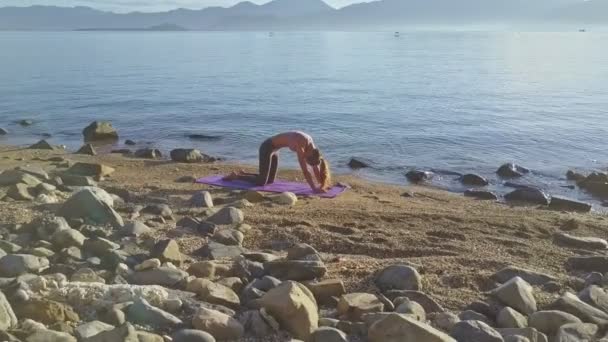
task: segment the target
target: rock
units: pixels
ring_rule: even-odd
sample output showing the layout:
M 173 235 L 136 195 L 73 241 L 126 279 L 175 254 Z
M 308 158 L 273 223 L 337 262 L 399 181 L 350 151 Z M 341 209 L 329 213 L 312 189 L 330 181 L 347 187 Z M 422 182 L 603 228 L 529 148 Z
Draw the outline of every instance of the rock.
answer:
M 469 189 L 464 192 L 465 197 L 470 197 L 483 200 L 498 200 L 498 196 L 494 193 L 489 191 L 477 190 L 473 189 Z
M 381 271 L 376 277 L 375 282 L 376 286 L 383 291 L 394 290 L 411 290 L 418 291 L 421 287 L 421 278 L 417 270 L 410 266 L 404 265 L 392 265 Z
M 31 175 L 31 176 L 35 177 L 40 180 L 44 180 L 47 181 L 50 179 L 47 172 L 43 169 L 40 167 L 28 165 L 23 165 L 25 166 L 20 166 L 15 169 L 15 171 Z M 30 185 L 34 185 L 36 184 L 25 183 Z
M 82 154 L 87 155 L 94 156 L 97 154 L 92 144 L 85 144 L 75 153 L 78 154 Z
M 139 342 L 138 334 L 133 326 L 129 323 L 126 323 L 112 330 L 102 332 L 96 335 L 86 339 L 84 339 L 80 342 Z
M 517 178 L 521 177 L 525 174 L 529 173 L 529 170 L 513 163 L 509 163 L 501 165 L 497 171 L 497 173 L 500 177 L 507 178 Z
M 30 201 L 34 199 L 34 198 L 30 193 L 30 187 L 27 185 L 22 183 L 18 183 L 18 184 L 13 185 L 9 188 L 7 192 L 7 196 L 15 200 L 20 201 Z
M 0 259 L 0 277 L 15 277 L 27 273 L 38 273 L 49 266 L 49 262 L 48 259 L 25 254 L 8 254 Z
M 572 269 L 582 271 L 597 272 L 604 273 L 608 272 L 608 256 L 582 256 L 578 257 L 570 257 L 567 262 L 567 265 Z
M 596 336 L 598 332 L 598 326 L 594 324 L 582 323 L 573 323 L 560 326 L 554 341 L 563 342 L 594 341 Z
M 506 342 L 530 342 L 530 340 L 526 337 L 518 335 L 510 335 L 512 336 L 505 337 L 504 340 Z
M 211 194 L 207 191 L 198 191 L 200 192 L 196 192 L 190 199 L 189 202 L 191 206 L 195 207 L 212 208 L 214 207 L 213 200 Z
M 556 196 L 552 196 L 549 206 L 550 209 L 564 211 L 588 212 L 590 212 L 592 208 L 591 204 L 570 199 Z
M 211 162 L 215 159 L 202 153 L 196 149 L 175 149 L 170 152 L 171 159 L 175 162 L 188 163 Z
M 163 286 L 170 287 L 174 286 L 188 277 L 187 273 L 178 269 L 167 267 L 161 267 L 159 268 L 136 272 L 133 273 L 130 278 L 132 283 L 140 285 L 158 285 Z
M 294 193 L 288 192 L 284 192 L 280 194 L 272 197 L 273 202 L 277 203 L 282 205 L 293 206 L 297 203 L 298 199 L 296 195 Z
M 604 289 L 598 286 L 594 285 L 590 285 L 580 292 L 578 296 L 581 300 L 588 304 L 605 312 L 608 312 L 608 293 L 606 293 Z
M 533 294 L 533 290 L 532 286 L 521 278 L 515 277 L 505 283 L 492 291 L 492 294 L 502 302 L 507 305 L 525 314 L 531 314 L 537 310 L 536 302 Z
M 290 260 L 278 260 L 264 263 L 265 270 L 272 276 L 281 279 L 288 280 L 301 281 L 312 280 L 323 277 L 326 273 L 327 269 L 322 261 L 312 261 Z
M 79 248 L 83 246 L 86 238 L 84 235 L 77 230 L 69 228 L 71 229 L 64 229 L 56 232 L 51 236 L 51 241 L 56 248 L 61 249 L 70 247 L 74 246 Z
M 605 250 L 608 246 L 608 241 L 600 238 L 590 237 L 580 237 L 574 236 L 566 233 L 560 232 L 554 233 L 553 239 L 554 243 L 561 246 L 576 248 L 585 249 L 596 249 Z
M 19 323 L 10 303 L 8 301 L 4 294 L 0 290 L 0 331 L 4 330 L 5 331 L 15 327 Z
M 242 232 L 232 229 L 220 229 L 215 232 L 211 239 L 219 243 L 226 245 L 234 245 L 241 246 L 243 242 L 244 238 L 244 234 Z
M 314 297 L 306 287 L 296 282 L 287 281 L 267 292 L 259 301 L 260 306 L 262 307 L 280 323 L 281 327 L 289 332 L 293 337 L 307 341 L 311 341 L 311 335 L 318 327 L 318 309 Z
M 542 285 L 548 282 L 557 280 L 558 279 L 550 275 L 544 273 L 526 269 L 521 268 L 514 266 L 509 266 L 502 269 L 496 273 L 491 277 L 499 283 L 505 283 L 513 278 L 518 277 L 522 279 L 532 285 Z
M 193 176 L 183 176 L 176 179 L 175 182 L 180 183 L 195 183 L 197 180 L 197 178 Z
M 95 121 L 85 128 L 84 127 L 83 133 L 84 141 L 91 141 L 114 140 L 118 140 L 118 134 L 116 130 L 112 126 L 111 122 Z
M 347 165 L 352 169 L 355 170 L 359 169 L 366 168 L 370 167 L 370 164 L 360 159 L 356 158 L 351 158 Z
M 47 141 L 43 139 L 32 145 L 27 148 L 30 149 L 49 150 L 55 150 L 56 148 L 48 143 Z
M 444 331 L 450 331 L 456 323 L 460 322 L 460 318 L 456 314 L 449 312 L 440 312 L 436 313 L 429 314 L 431 322 L 434 326 Z
M 239 320 L 244 327 L 246 331 L 252 334 L 257 337 L 267 337 L 275 332 L 275 327 L 274 327 L 266 321 L 264 316 L 257 310 L 251 310 L 249 311 L 243 312 L 240 316 Z M 278 331 L 278 323 L 275 321 L 273 322 L 276 326 Z
M 244 328 L 240 322 L 233 318 L 220 312 L 202 307 L 201 306 L 195 314 L 192 320 L 192 324 L 194 328 L 207 332 L 219 340 L 236 340 L 241 338 L 244 334 Z
M 0 175 L 0 186 L 6 186 L 20 184 L 25 184 L 31 186 L 38 186 L 41 182 L 39 179 L 32 175 L 18 170 L 5 170 Z
M 84 269 L 80 269 L 73 274 L 70 279 L 71 282 L 77 282 L 98 283 L 104 283 L 105 285 L 105 279 L 97 275 L 95 271 L 89 268 L 82 268 Z
M 177 266 L 181 266 L 183 259 L 182 253 L 180 251 L 179 246 L 175 240 L 169 239 L 165 239 L 167 240 L 162 240 L 155 244 L 150 254 L 151 257 L 160 259 L 161 262 L 171 262 Z
M 530 315 L 529 320 L 529 326 L 536 329 L 541 332 L 549 336 L 555 335 L 559 329 L 559 327 L 565 324 L 576 323 L 582 323 L 582 321 L 577 317 L 571 314 L 562 311 L 552 310 L 548 310 L 546 311 L 539 311 Z
M 99 224 L 113 224 L 111 225 L 122 227 L 124 223 L 119 214 L 114 211 L 113 207 L 113 201 L 108 193 L 98 188 L 86 188 L 76 193 L 69 198 L 59 210 L 58 215 L 68 218 L 80 218 L 87 219 Z
M 313 294 L 317 302 L 322 303 L 327 303 L 334 297 L 340 297 L 346 293 L 343 281 L 339 279 L 329 279 L 316 282 L 309 282 L 303 283 Z
M 481 176 L 474 174 L 464 174 L 460 179 L 461 182 L 466 185 L 481 186 L 485 186 L 489 184 L 488 180 Z
M 210 222 L 219 225 L 226 225 L 239 224 L 243 222 L 244 218 L 242 211 L 236 208 L 230 207 L 226 207 L 221 209 L 216 213 L 207 219 Z
M 504 307 L 499 313 L 496 320 L 497 322 L 497 326 L 501 328 L 524 328 L 528 326 L 528 321 L 527 317 L 521 314 L 515 310 L 509 307 Z
M 173 342 L 216 342 L 215 338 L 211 335 L 206 332 L 200 330 L 188 329 L 184 329 L 176 332 L 171 336 Z
M 339 315 L 347 318 L 347 320 L 354 321 L 360 321 L 363 314 L 375 312 L 382 312 L 384 309 L 384 304 L 374 295 L 366 293 L 351 293 L 342 296 L 338 303 L 337 310 Z
M 408 299 L 407 300 L 398 305 L 395 310 L 396 313 L 403 314 L 412 318 L 418 321 L 425 322 L 426 320 L 426 313 L 424 309 L 420 304 Z
M 414 183 L 418 183 L 425 182 L 431 180 L 434 176 L 433 172 L 427 171 L 416 170 L 412 170 L 406 173 L 406 177 L 410 182 Z
M 216 265 L 213 261 L 201 261 L 201 262 L 197 262 L 191 265 L 187 270 L 189 274 L 201 278 L 215 278 Z
M 259 203 L 263 202 L 267 199 L 266 198 L 261 192 L 253 191 L 246 191 L 243 196 L 243 199 L 247 200 L 252 203 Z
M 568 170 L 566 174 L 566 178 L 569 180 L 576 181 L 582 181 L 586 179 L 586 176 L 580 173 L 573 170 Z
M 145 225 L 143 222 L 137 221 L 132 221 L 134 222 L 127 223 L 121 230 L 121 235 L 126 236 L 133 236 L 137 237 L 145 235 L 150 235 L 154 230 Z
M 10 133 L 5 129 L 0 127 L 0 136 L 4 135 L 8 135 Z
M 489 325 L 493 324 L 492 320 L 487 316 L 484 314 L 477 312 L 473 310 L 465 310 L 459 314 L 459 319 L 463 321 L 478 321 L 483 322 Z
M 70 174 L 84 176 L 94 177 L 98 178 L 102 177 L 106 177 L 110 175 L 115 172 L 115 169 L 109 166 L 99 163 L 89 163 L 79 162 L 70 167 L 67 172 Z
M 27 119 L 24 119 L 17 121 L 18 124 L 22 126 L 30 126 L 34 124 L 33 120 Z
M 109 331 L 115 329 L 115 327 L 100 321 L 92 321 L 87 323 L 82 324 L 76 327 L 75 332 L 76 337 L 80 340 L 89 338 L 94 336 L 105 331 Z
M 509 338 L 513 336 L 520 336 L 526 338 L 531 342 L 548 342 L 547 336 L 544 334 L 537 331 L 536 329 L 528 327 L 529 328 L 515 328 L 495 329 L 505 338 L 505 342 Z
M 184 323 L 178 318 L 158 308 L 151 305 L 144 299 L 140 299 L 128 307 L 126 313 L 126 319 L 131 323 L 141 325 L 151 326 L 157 328 L 162 328 L 175 327 Z
M 202 256 L 212 260 L 233 259 L 243 254 L 246 251 L 240 246 L 228 246 L 217 242 L 209 241 L 207 245 L 203 246 L 199 251 Z
M 231 289 L 227 287 L 202 278 L 198 278 L 188 283 L 187 290 L 198 294 L 201 299 L 212 304 L 222 305 L 234 309 L 238 309 L 240 305 L 240 300 L 238 295 Z
M 134 156 L 138 158 L 149 159 L 158 159 L 162 158 L 162 153 L 160 150 L 152 148 L 145 148 L 143 149 L 139 149 L 135 151 Z
M 148 259 L 142 262 L 142 263 L 135 266 L 135 270 L 138 271 L 142 271 L 150 269 L 153 269 L 161 267 L 162 262 L 158 259 L 154 258 L 155 259 Z
M 69 334 L 64 332 L 60 332 L 52 330 L 36 330 L 24 340 L 27 342 L 75 342 L 78 340 Z
M 441 342 L 454 342 L 455 340 L 449 336 L 441 332 L 426 324 L 417 321 L 409 317 L 396 314 L 391 314 L 383 319 L 372 324 L 368 331 L 368 338 L 369 342 L 401 342 L 408 341 Z
M 451 332 L 451 336 L 459 342 L 467 342 L 471 341 L 480 342 L 503 342 L 503 338 L 497 331 L 493 329 L 485 323 L 477 321 L 461 321 L 454 326 Z
M 21 320 L 28 318 L 44 324 L 52 324 L 58 322 L 64 322 L 68 321 L 72 322 L 76 322 L 80 321 L 78 314 L 74 311 L 72 307 L 66 304 L 46 299 L 31 299 L 28 301 L 19 303 L 19 305 L 14 307 L 15 315 Z
M 427 313 L 442 312 L 446 310 L 433 299 L 423 292 L 406 290 L 392 290 L 385 293 L 389 298 L 394 299 L 400 297 L 405 297 L 422 305 Z
M 4 240 L 0 240 L 0 249 L 4 251 L 5 252 L 13 254 L 18 252 L 23 249 L 22 248 L 22 247 L 16 244 L 9 241 Z
M 329 327 L 321 327 L 313 331 L 311 341 L 314 342 L 349 342 L 345 333 L 337 329 Z
M 592 323 L 603 326 L 608 324 L 608 314 L 582 301 L 573 294 L 567 292 L 549 306 L 549 309 L 554 310 L 560 310 L 573 315 L 579 318 L 584 322 L 588 323 Z
M 521 189 L 517 189 L 512 192 L 505 195 L 504 198 L 508 201 L 519 202 L 523 202 L 544 205 L 549 205 L 549 197 L 542 190 L 535 188 L 523 188 Z
M 165 342 L 164 338 L 162 336 L 144 331 L 136 331 L 138 339 L 139 342 Z
M 170 207 L 166 204 L 152 204 L 143 208 L 142 212 L 154 215 L 158 215 L 164 218 L 171 218 L 173 214 L 173 213 Z
M 96 187 L 98 183 L 94 181 L 92 177 L 75 175 L 68 174 L 64 174 L 60 178 L 65 186 L 77 186 Z

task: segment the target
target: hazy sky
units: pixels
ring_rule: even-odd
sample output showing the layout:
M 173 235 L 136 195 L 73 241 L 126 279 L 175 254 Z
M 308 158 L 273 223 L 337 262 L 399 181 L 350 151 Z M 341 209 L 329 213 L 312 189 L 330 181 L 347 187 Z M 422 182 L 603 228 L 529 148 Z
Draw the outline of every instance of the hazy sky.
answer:
M 121 12 L 136 11 L 163 11 L 178 8 L 187 8 L 198 9 L 210 6 L 231 6 L 243 0 L 0 0 L 0 7 L 9 6 L 49 5 L 60 6 L 87 6 L 99 9 Z M 335 7 L 342 7 L 356 2 L 371 1 L 369 0 L 325 0 L 325 2 Z M 250 0 L 258 4 L 267 2 L 270 0 Z

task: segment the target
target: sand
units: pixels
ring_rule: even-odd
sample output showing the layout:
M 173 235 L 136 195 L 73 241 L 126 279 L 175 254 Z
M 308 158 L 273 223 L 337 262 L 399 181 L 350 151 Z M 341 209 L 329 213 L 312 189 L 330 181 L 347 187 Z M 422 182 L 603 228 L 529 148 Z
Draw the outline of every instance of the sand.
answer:
M 583 214 L 558 212 L 532 207 L 512 207 L 505 204 L 476 200 L 440 190 L 416 186 L 393 186 L 369 182 L 352 176 L 335 176 L 336 181 L 349 184 L 352 188 L 336 199 L 302 199 L 292 208 L 266 202 L 243 209 L 247 222 L 254 228 L 246 236 L 244 247 L 252 249 L 271 249 L 289 242 L 309 243 L 324 255 L 329 272 L 326 278 L 339 278 L 344 280 L 348 292 L 372 290 L 373 273 L 387 265 L 398 263 L 415 263 L 423 277 L 423 290 L 448 309 L 458 310 L 475 300 L 484 298 L 484 293 L 495 286 L 488 276 L 506 266 L 513 265 L 554 274 L 564 286 L 570 282 L 564 264 L 568 257 L 585 252 L 554 246 L 551 236 L 571 220 L 578 221 L 579 227 L 573 234 L 606 238 L 608 223 L 606 216 L 597 213 Z M 99 185 L 104 188 L 126 189 L 139 195 L 168 198 L 178 219 L 193 212 L 185 206 L 185 201 L 197 190 L 209 190 L 218 204 L 241 198 L 240 192 L 187 183 L 176 183 L 178 177 L 223 174 L 239 169 L 255 170 L 248 166 L 225 164 L 178 164 L 163 160 L 144 160 L 113 154 L 97 156 L 75 155 L 60 151 L 29 150 L 0 145 L 0 171 L 22 165 L 38 165 L 50 171 L 56 168 L 47 158 L 60 155 L 72 161 L 100 162 L 116 168 L 116 172 Z M 157 239 L 169 237 L 177 240 L 183 252 L 195 260 L 199 259 L 195 251 L 207 241 L 192 231 L 175 227 L 175 222 L 168 222 L 157 234 Z M 26 223 L 40 213 L 41 207 L 29 202 L 0 202 L 0 224 Z M 279 177 L 294 180 L 303 178 L 296 171 L 282 171 Z M 544 293 L 537 298 L 541 304 L 549 301 L 551 295 Z M 403 197 L 403 193 L 411 193 L 414 197 Z

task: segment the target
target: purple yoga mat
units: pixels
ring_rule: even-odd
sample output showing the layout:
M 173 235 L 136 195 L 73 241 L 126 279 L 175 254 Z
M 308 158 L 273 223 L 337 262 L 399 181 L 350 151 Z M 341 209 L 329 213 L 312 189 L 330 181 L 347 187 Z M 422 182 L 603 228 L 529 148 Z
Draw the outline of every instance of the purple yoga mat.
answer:
M 308 184 L 304 183 L 293 182 L 278 180 L 271 184 L 264 186 L 257 186 L 248 182 L 240 180 L 234 180 L 230 181 L 222 180 L 223 176 L 209 176 L 197 180 L 196 183 L 204 184 L 222 187 L 265 192 L 281 193 L 284 192 L 291 192 L 299 196 L 316 196 L 324 198 L 335 198 L 346 190 L 346 187 L 342 186 L 335 186 L 325 193 L 314 193 Z

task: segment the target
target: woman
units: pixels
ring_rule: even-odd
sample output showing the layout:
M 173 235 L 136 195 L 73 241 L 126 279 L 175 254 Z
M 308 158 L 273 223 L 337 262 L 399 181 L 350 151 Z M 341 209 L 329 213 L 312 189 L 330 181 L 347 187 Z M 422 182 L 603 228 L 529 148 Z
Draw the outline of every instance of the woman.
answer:
M 259 174 L 246 173 L 242 171 L 233 173 L 225 178 L 227 180 L 244 180 L 255 184 L 261 186 L 273 183 L 275 180 L 278 168 L 278 153 L 280 149 L 287 147 L 291 150 L 297 153 L 299 164 L 307 182 L 313 191 L 318 192 L 326 192 L 331 186 L 331 173 L 327 162 L 316 147 L 311 136 L 302 132 L 295 131 L 278 134 L 264 141 L 261 145 L 259 151 Z M 311 168 L 318 184 L 318 186 L 313 179 L 309 167 Z

